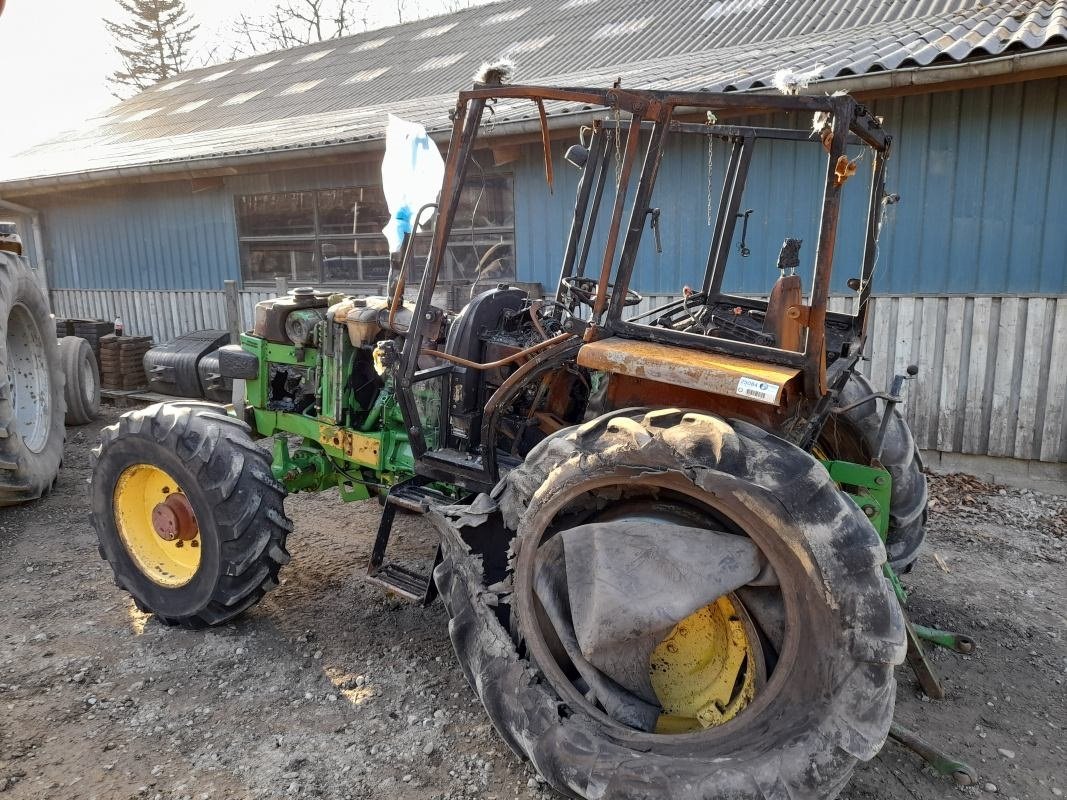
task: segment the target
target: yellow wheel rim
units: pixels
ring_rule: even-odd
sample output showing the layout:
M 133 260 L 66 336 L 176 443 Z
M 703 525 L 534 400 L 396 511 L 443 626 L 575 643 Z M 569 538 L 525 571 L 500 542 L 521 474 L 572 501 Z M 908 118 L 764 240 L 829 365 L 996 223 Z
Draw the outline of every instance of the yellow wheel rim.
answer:
M 679 622 L 655 649 L 650 659 L 650 680 L 663 711 L 656 726 L 656 733 L 680 733 L 721 725 L 736 717 L 750 702 L 764 681 L 762 652 L 754 627 L 734 595 L 725 595 Z
M 135 464 L 125 469 L 117 482 L 113 498 L 114 515 L 119 535 L 128 553 L 140 571 L 155 583 L 168 588 L 178 588 L 190 582 L 198 570 L 201 559 L 201 536 L 195 516 L 177 481 L 162 469 L 148 464 Z

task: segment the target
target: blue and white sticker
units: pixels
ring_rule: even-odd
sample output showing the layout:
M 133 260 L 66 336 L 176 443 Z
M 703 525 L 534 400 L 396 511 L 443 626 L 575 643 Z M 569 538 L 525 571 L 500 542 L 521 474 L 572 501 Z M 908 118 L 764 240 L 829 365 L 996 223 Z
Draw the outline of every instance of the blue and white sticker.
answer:
M 736 392 L 739 395 L 759 400 L 763 402 L 772 403 L 776 402 L 779 390 L 779 385 L 746 377 L 742 377 L 738 381 Z

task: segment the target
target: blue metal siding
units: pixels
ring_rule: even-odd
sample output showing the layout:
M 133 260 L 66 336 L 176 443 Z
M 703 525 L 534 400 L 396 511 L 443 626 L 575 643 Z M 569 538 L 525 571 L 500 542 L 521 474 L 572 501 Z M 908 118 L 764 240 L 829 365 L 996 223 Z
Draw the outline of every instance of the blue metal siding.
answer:
M 152 289 L 219 289 L 223 280 L 237 277 L 237 256 L 231 195 L 218 188 L 194 193 L 188 181 L 171 183 L 124 187 L 119 191 L 113 190 L 53 196 L 40 204 L 43 212 L 50 285 L 55 288 Z
M 875 290 L 884 294 L 1067 294 L 1067 229 L 1062 211 L 1067 203 L 1067 79 L 1052 79 L 956 92 L 918 95 L 875 102 L 873 112 L 885 116 L 895 141 L 887 178 L 888 190 L 900 194 L 902 202 L 887 209 Z M 772 142 L 754 158 L 742 209 L 754 208 L 749 229 L 750 258 L 740 259 L 734 242 L 727 274 L 728 291 L 766 292 L 775 276 L 774 264 L 783 238 L 794 235 L 803 239 L 802 260 L 809 265 L 816 245 L 818 206 L 826 160 L 818 146 Z M 707 251 L 707 153 L 702 141 L 685 141 L 665 154 L 653 203 L 662 208 L 663 254 L 655 256 L 647 230 L 634 288 L 651 293 L 676 293 L 701 272 Z M 562 161 L 563 141 L 557 148 L 556 196 L 546 195 L 539 148 L 531 145 L 516 170 L 517 259 L 520 278 L 555 286 L 567 227 L 567 205 L 574 195 L 578 172 Z M 844 214 L 838 236 L 834 291 L 846 292 L 844 281 L 859 270 L 869 159 L 846 186 Z M 715 199 L 727 164 L 726 151 L 716 147 L 714 159 Z
M 901 202 L 887 210 L 875 290 L 884 294 L 1067 294 L 1067 226 L 1063 223 L 1067 191 L 1067 78 L 1049 80 L 879 101 L 873 105 L 896 137 L 888 178 L 889 190 L 901 194 Z M 165 289 L 218 289 L 224 279 L 239 277 L 233 197 L 240 194 L 375 183 L 381 179 L 377 160 L 226 178 L 222 186 L 194 193 L 190 184 L 182 181 L 48 196 L 36 202 L 42 209 L 51 286 L 58 288 Z M 817 146 L 768 142 L 769 153 L 755 159 L 742 209 L 752 208 L 747 260 L 732 249 L 727 288 L 732 291 L 766 292 L 775 276 L 774 264 L 783 237 L 803 237 L 802 257 L 808 264 L 814 252 L 825 157 Z M 635 288 L 652 293 L 675 293 L 701 273 L 708 248 L 707 203 L 707 155 L 704 142 L 694 137 L 667 152 L 653 204 L 662 208 L 663 254 L 655 255 L 647 230 Z M 515 174 L 516 259 L 519 278 L 555 287 L 579 173 L 562 160 L 570 137 L 555 133 L 556 189 L 547 194 L 539 145 L 525 146 L 520 161 L 502 168 Z M 839 233 L 834 290 L 844 292 L 844 281 L 858 269 L 862 223 L 866 208 L 867 161 L 846 188 L 846 213 Z M 715 198 L 727 165 L 726 150 L 719 146 L 714 157 Z

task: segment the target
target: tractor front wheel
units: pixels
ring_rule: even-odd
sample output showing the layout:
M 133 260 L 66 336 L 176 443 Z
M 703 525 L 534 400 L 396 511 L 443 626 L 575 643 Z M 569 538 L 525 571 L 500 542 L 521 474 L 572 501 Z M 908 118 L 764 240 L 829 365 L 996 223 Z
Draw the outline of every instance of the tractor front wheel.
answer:
M 544 440 L 492 493 L 502 525 L 514 531 L 509 582 L 481 577 L 489 561 L 469 557 L 489 503 L 453 522 L 454 538 L 444 525 L 444 557 L 434 574 L 451 617 L 450 633 L 460 661 L 498 730 L 558 790 L 577 798 L 708 798 L 827 800 L 842 790 L 856 762 L 873 757 L 887 737 L 895 700 L 894 667 L 905 653 L 903 616 L 882 573 L 886 552 L 870 523 L 809 454 L 756 427 L 698 412 L 638 409 L 609 414 Z
M 283 510 L 284 488 L 271 474 L 269 453 L 255 445 L 245 424 L 227 415 L 222 407 L 206 403 L 166 403 L 127 413 L 101 433 L 91 484 L 92 523 L 98 535 L 101 556 L 111 564 L 117 585 L 131 594 L 139 609 L 152 613 L 165 624 L 197 628 L 225 623 L 259 601 L 276 583 L 279 569 L 290 559 L 284 543 L 292 526 Z

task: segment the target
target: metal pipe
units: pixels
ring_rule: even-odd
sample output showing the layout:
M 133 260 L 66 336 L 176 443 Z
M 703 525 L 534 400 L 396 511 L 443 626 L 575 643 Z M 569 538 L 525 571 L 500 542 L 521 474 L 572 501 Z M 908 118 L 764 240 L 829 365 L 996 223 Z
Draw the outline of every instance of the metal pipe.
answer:
M 531 355 L 574 336 L 570 333 L 563 333 L 501 359 L 486 363 L 473 362 L 458 356 L 435 350 L 425 349 L 420 350 L 421 355 L 442 359 L 470 369 L 481 370 L 492 369 L 508 365 L 524 357 Z

